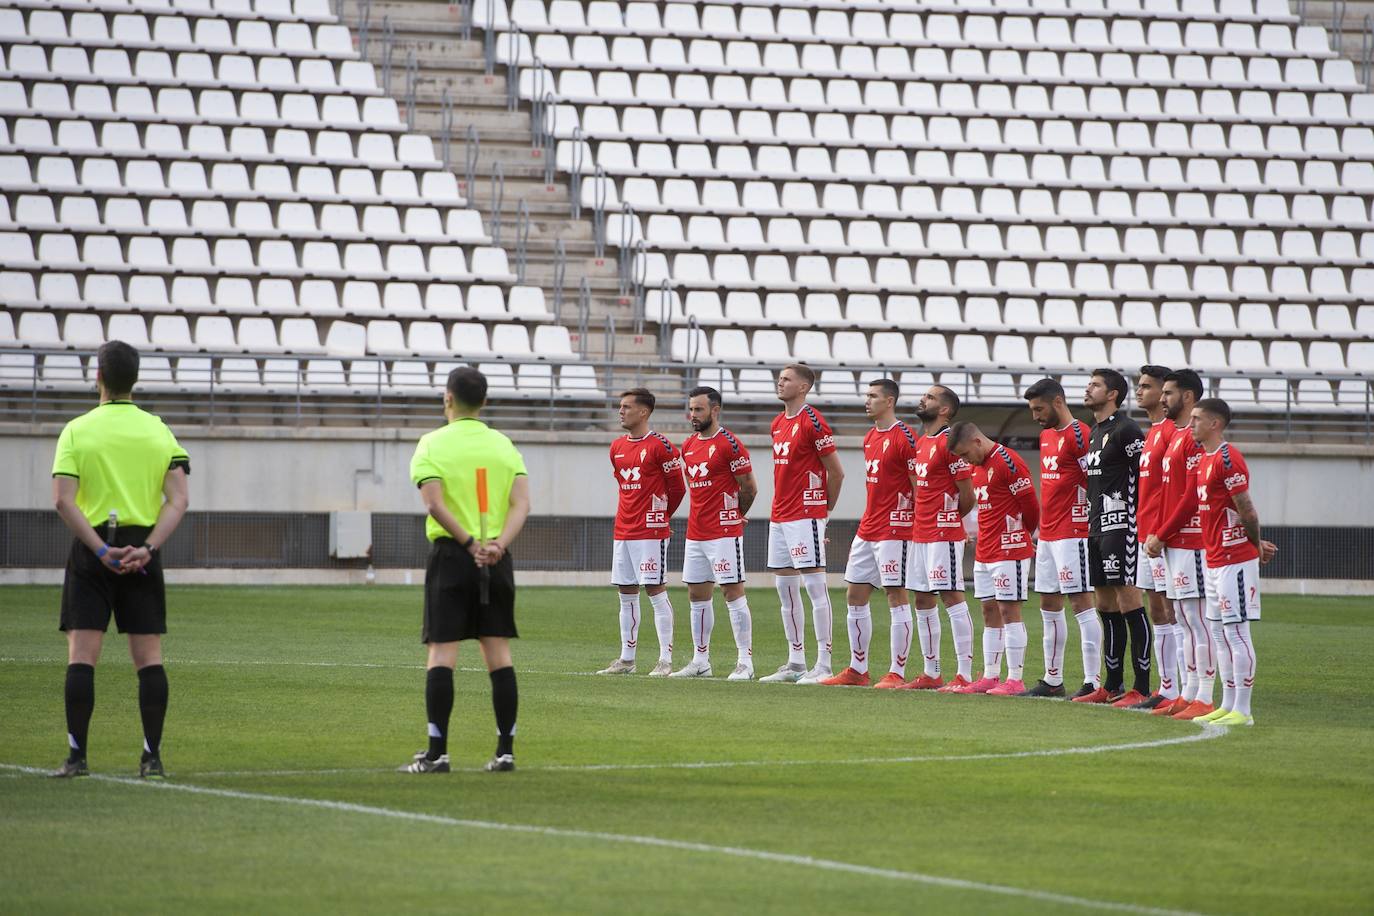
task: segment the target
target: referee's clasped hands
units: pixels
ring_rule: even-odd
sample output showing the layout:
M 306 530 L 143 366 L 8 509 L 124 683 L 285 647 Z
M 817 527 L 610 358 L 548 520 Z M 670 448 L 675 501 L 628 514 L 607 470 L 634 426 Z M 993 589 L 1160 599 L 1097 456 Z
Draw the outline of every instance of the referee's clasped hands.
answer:
M 106 545 L 95 555 L 112 571 L 120 575 L 126 575 L 145 571 L 144 567 L 152 560 L 152 553 L 147 547 L 137 546 L 129 546 L 117 547 Z
M 468 548 L 468 552 L 472 555 L 476 565 L 480 567 L 495 566 L 505 554 L 505 548 L 496 540 L 481 542 L 474 539 Z

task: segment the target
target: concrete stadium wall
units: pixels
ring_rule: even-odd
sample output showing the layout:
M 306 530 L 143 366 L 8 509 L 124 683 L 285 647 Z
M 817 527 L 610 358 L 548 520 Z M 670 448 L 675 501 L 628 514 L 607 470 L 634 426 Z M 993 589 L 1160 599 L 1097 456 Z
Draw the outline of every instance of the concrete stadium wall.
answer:
M 421 509 L 407 470 L 418 432 L 409 430 L 263 429 L 224 428 L 179 433 L 192 458 L 191 503 L 199 511 L 319 512 L 352 509 L 413 514 Z M 1374 449 L 1353 446 L 1242 444 L 1256 481 L 1255 500 L 1265 525 L 1368 526 L 1374 524 Z M 521 433 L 513 435 L 530 468 L 534 510 L 537 515 L 604 517 L 613 516 L 615 493 L 608 471 L 607 450 L 610 437 L 604 433 Z M 46 509 L 51 507 L 50 468 L 59 426 L 0 428 L 0 509 Z M 839 438 L 847 476 L 835 517 L 857 520 L 864 504 L 858 437 Z M 770 449 L 767 437 L 743 437 L 755 457 L 761 496 L 750 517 L 763 520 L 772 494 Z

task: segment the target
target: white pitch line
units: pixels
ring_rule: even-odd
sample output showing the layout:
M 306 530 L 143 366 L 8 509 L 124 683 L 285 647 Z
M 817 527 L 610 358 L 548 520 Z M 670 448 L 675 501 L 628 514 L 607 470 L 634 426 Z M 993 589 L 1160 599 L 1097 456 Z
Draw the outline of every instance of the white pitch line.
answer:
M 1088 898 L 1031 889 L 872 866 L 794 854 L 657 837 L 460 818 L 332 800 L 284 796 L 160 781 L 152 782 L 98 775 L 89 778 L 113 784 L 237 800 L 279 804 L 444 826 L 615 844 L 626 844 L 759 861 L 948 888 L 1077 907 L 1154 916 L 1198 916 L 1190 912 Z M 0 769 L 38 774 L 46 772 L 36 768 L 0 763 Z
M 1228 730 L 1226 726 L 1213 726 L 1185 736 L 1155 740 L 1022 751 L 956 755 L 931 755 L 813 760 L 765 760 L 709 761 L 555 765 L 521 767 L 521 771 L 540 772 L 586 772 L 660 770 L 689 770 L 838 765 L 842 766 L 958 762 L 1101 754 L 1118 751 L 1160 748 L 1207 741 L 1225 735 Z M 231 771 L 191 771 L 185 775 L 201 778 L 300 776 L 379 773 L 391 772 L 391 768 L 328 768 L 322 769 L 237 770 Z
M 166 663 L 170 666 L 225 666 L 288 667 L 362 669 L 380 669 L 422 671 L 426 666 L 422 664 L 343 662 L 282 660 L 188 659 L 167 658 Z M 66 660 L 61 658 L 23 657 L 0 657 L 0 663 L 49 664 L 65 664 Z M 594 676 L 594 672 L 554 671 L 520 668 L 519 673 L 546 676 L 560 676 L 583 677 Z M 486 673 L 486 667 L 460 666 L 456 669 L 461 672 Z M 703 679 L 723 681 L 725 679 Z

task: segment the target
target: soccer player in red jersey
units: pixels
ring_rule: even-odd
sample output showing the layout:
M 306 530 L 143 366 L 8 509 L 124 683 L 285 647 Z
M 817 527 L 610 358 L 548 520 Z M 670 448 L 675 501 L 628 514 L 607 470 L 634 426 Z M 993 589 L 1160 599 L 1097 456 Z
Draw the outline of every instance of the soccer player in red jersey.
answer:
M 845 574 L 847 584 L 847 620 L 851 660 L 848 668 L 821 683 L 864 687 L 870 683 L 868 652 L 872 629 L 869 599 L 874 588 L 885 589 L 890 611 L 891 670 L 874 686 L 886 689 L 904 686 L 906 662 L 912 645 L 912 613 L 904 586 L 913 515 L 913 488 L 911 477 L 916 451 L 916 435 L 894 415 L 900 389 L 894 380 L 880 379 L 870 383 L 865 396 L 865 409 L 875 426 L 865 434 L 863 446 L 867 492 L 865 510 L 851 546 Z
M 987 438 L 973 422 L 956 422 L 950 433 L 950 450 L 972 466 L 972 484 L 978 504 L 974 576 L 975 597 L 981 602 L 984 621 L 983 640 L 984 676 L 971 684 L 954 688 L 951 692 L 1012 696 L 1025 694 L 1024 663 L 1028 638 L 1021 607 L 1027 596 L 1030 571 L 1035 553 L 1033 538 L 1039 522 L 1039 505 L 1028 467 L 1018 453 Z M 1008 680 L 999 683 L 1003 653 L 1007 662 Z
M 1091 695 L 1100 685 L 1102 625 L 1095 609 L 1088 576 L 1087 545 L 1089 514 L 1086 477 L 1079 460 L 1087 453 L 1091 432 L 1087 424 L 1073 418 L 1066 404 L 1064 388 L 1056 379 L 1046 378 L 1034 383 L 1024 392 L 1032 417 L 1042 428 L 1039 443 L 1041 470 L 1041 521 L 1036 553 L 1035 589 L 1041 596 L 1045 674 L 1027 693 L 1037 697 L 1065 697 L 1063 663 L 1068 632 L 1063 606 L 1067 595 L 1079 627 L 1084 683 L 1074 696 Z
M 1161 465 L 1164 454 L 1176 430 L 1174 423 L 1168 417 L 1163 398 L 1163 383 L 1170 370 L 1163 366 L 1145 365 L 1140 368 L 1135 391 L 1136 403 L 1147 415 L 1151 423 L 1140 455 L 1138 484 L 1136 585 L 1144 594 L 1153 631 L 1153 655 L 1159 667 L 1160 689 L 1146 698 L 1131 691 L 1113 705 L 1126 708 L 1152 709 L 1164 703 L 1172 704 L 1179 694 L 1179 654 L 1181 639 L 1176 626 L 1174 611 L 1167 598 L 1167 573 L 1163 557 L 1152 557 L 1145 551 L 1146 542 L 1157 526 L 1159 515 Z
M 1223 683 L 1221 706 L 1195 721 L 1220 725 L 1253 725 L 1251 698 L 1255 669 L 1255 656 L 1249 622 L 1260 619 L 1259 564 L 1269 562 L 1277 551 L 1274 543 L 1261 539 L 1259 518 L 1250 495 L 1250 474 L 1242 453 L 1223 438 L 1232 416 L 1229 406 L 1223 399 L 1206 398 L 1198 402 L 1192 414 L 1192 434 L 1205 451 L 1198 470 L 1197 489 L 1205 555 L 1206 612 L 1213 639 L 1219 649 L 1218 659 Z
M 737 665 L 728 680 L 752 680 L 754 673 L 752 659 L 752 621 L 744 587 L 743 534 L 747 514 L 757 495 L 750 454 L 742 442 L 719 423 L 722 401 L 719 391 L 710 387 L 696 387 L 689 392 L 688 417 L 694 431 L 681 446 L 690 500 L 683 577 L 688 587 L 694 651 L 693 660 L 671 677 L 711 676 L 710 639 L 714 623 L 713 592 L 717 583 L 723 592 L 737 648 Z
M 1177 428 L 1161 461 L 1159 518 L 1146 545 L 1148 554 L 1165 558 L 1169 597 L 1175 611 L 1186 649 L 1180 696 L 1173 703 L 1157 706 L 1152 714 L 1190 720 L 1212 712 L 1217 653 L 1203 613 L 1205 569 L 1197 495 L 1197 475 L 1203 453 L 1191 431 L 1191 416 L 1195 405 L 1203 396 L 1203 384 L 1196 372 L 1185 368 L 1166 375 L 1163 391 L 1167 414 Z
M 962 518 L 975 507 L 968 463 L 950 451 L 948 444 L 949 425 L 959 410 L 959 399 L 951 389 L 936 384 L 921 396 L 915 413 L 923 425 L 913 469 L 914 489 L 913 549 L 908 559 L 906 588 L 914 593 L 918 632 L 924 659 L 924 674 L 903 686 L 908 689 L 929 689 L 965 685 L 972 682 L 973 628 L 963 590 L 962 562 L 966 535 Z M 941 627 L 936 604 L 936 595 L 943 601 L 950 622 L 957 662 L 957 677 L 945 685 L 940 670 Z
M 619 410 L 621 426 L 628 432 L 613 442 L 609 452 L 613 475 L 619 491 L 618 508 L 614 529 L 612 580 L 619 590 L 621 647 L 620 657 L 598 674 L 628 674 L 634 672 L 640 618 L 640 587 L 648 594 L 653 610 L 661 654 L 650 676 L 666 676 L 671 673 L 672 655 L 673 612 L 666 589 L 666 561 L 670 535 L 669 520 L 685 495 L 680 453 L 669 439 L 651 430 L 650 419 L 657 400 L 647 388 L 634 388 L 622 393 Z
M 788 662 L 761 682 L 816 683 L 831 676 L 833 618 L 826 581 L 825 532 L 828 515 L 838 500 L 843 474 L 830 427 L 816 409 L 805 402 L 815 380 L 815 372 L 802 364 L 787 365 L 779 374 L 776 391 L 785 408 L 771 424 L 774 471 L 774 490 L 768 538 L 768 567 L 774 571 L 785 634 L 789 645 Z M 811 600 L 814 631 L 818 646 L 817 664 L 808 671 L 805 662 L 801 589 L 803 584 Z

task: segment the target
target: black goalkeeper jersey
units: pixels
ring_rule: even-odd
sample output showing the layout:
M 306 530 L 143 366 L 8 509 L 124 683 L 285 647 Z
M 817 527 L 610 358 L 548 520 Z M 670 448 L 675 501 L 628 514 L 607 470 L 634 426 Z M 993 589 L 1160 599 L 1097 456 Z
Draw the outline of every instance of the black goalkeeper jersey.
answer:
M 1139 463 L 1145 437 L 1139 426 L 1124 411 L 1120 410 L 1093 427 L 1088 451 L 1081 460 L 1087 477 L 1090 508 L 1090 536 L 1135 529 L 1139 480 Z

